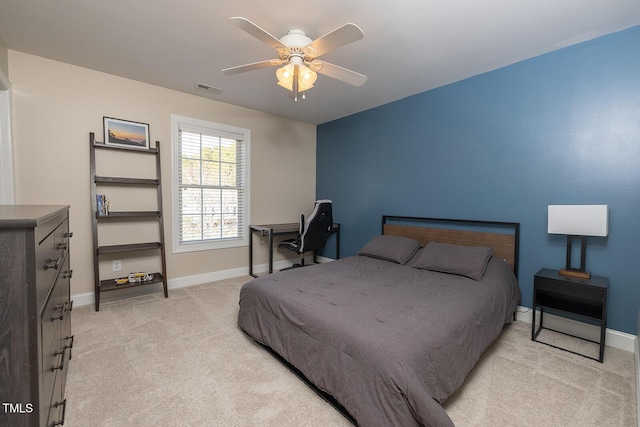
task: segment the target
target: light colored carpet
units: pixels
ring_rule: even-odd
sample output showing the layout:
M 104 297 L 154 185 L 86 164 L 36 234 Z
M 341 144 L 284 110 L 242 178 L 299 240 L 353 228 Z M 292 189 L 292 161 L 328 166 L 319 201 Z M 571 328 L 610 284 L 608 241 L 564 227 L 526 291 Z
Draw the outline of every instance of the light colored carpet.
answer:
M 245 277 L 171 291 L 168 299 L 163 298 L 161 292 L 101 304 L 101 312 L 95 312 L 91 306 L 74 308 L 72 322 L 75 341 L 66 388 L 68 401 L 65 426 L 223 426 L 352 426 L 349 422 L 265 351 L 245 336 L 236 326 L 239 287 L 250 278 Z M 507 327 L 473 370 L 460 390 L 446 402 L 445 408 L 457 426 L 636 426 L 635 370 L 633 354 L 608 346 L 603 364 L 530 341 L 530 324 L 515 322 Z

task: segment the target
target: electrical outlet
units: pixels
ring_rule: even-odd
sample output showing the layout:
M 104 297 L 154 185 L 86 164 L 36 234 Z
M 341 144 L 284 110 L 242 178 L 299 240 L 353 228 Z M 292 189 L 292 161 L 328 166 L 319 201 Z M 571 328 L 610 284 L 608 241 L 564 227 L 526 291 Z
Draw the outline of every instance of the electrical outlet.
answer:
M 114 260 L 112 263 L 112 271 L 121 271 L 122 266 L 121 265 L 121 260 Z

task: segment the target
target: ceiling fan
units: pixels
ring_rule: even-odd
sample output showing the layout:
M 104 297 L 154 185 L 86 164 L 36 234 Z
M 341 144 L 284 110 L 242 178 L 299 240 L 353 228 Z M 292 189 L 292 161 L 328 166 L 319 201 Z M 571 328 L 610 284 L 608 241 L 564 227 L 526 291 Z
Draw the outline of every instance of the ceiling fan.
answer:
M 291 97 L 297 101 L 299 94 L 305 99 L 304 91 L 313 87 L 319 73 L 355 86 L 362 86 L 368 78 L 364 75 L 318 59 L 322 55 L 337 48 L 361 39 L 364 35 L 359 27 L 351 23 L 346 24 L 314 40 L 306 36 L 304 32 L 298 29 L 289 30 L 288 34 L 279 39 L 275 37 L 246 18 L 240 17 L 230 17 L 229 22 L 272 47 L 278 52 L 278 59 L 267 60 L 224 69 L 221 72 L 226 75 L 233 75 L 248 71 L 287 64 L 276 71 L 279 85 L 291 91 Z

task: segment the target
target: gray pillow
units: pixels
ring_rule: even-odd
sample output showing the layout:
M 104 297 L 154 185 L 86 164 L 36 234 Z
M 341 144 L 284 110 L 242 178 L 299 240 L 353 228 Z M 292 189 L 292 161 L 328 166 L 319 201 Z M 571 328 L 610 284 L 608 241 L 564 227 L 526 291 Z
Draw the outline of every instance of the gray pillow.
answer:
M 412 266 L 416 268 L 440 272 L 456 274 L 476 280 L 480 280 L 484 274 L 487 265 L 494 248 L 486 247 L 476 247 L 430 242 L 422 251 L 419 257 Z
M 415 253 L 421 246 L 419 242 L 413 239 L 401 236 L 379 235 L 370 240 L 358 253 L 360 255 L 386 260 L 404 265 Z

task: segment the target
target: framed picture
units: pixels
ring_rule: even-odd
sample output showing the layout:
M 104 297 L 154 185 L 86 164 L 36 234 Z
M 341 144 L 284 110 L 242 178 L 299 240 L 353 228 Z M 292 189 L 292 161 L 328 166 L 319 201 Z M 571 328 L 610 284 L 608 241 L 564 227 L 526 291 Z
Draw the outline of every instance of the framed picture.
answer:
M 150 145 L 149 138 L 149 124 L 128 121 L 114 118 L 104 117 L 104 139 L 105 145 L 139 149 L 149 149 Z

